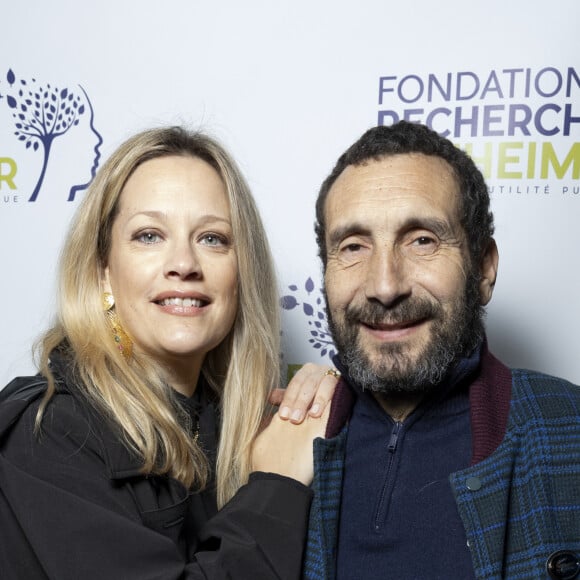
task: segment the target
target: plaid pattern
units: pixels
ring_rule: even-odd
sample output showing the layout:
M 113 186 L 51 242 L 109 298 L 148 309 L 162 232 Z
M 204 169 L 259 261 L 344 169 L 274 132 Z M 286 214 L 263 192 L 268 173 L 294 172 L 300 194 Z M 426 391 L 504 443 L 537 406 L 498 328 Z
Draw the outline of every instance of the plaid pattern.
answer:
M 513 372 L 512 400 L 506 436 L 498 449 L 487 459 L 470 468 L 453 474 L 450 478 L 472 553 L 476 577 L 482 579 L 538 580 L 546 578 L 546 563 L 550 555 L 557 550 L 566 549 L 580 553 L 580 389 L 564 381 L 538 373 L 518 370 Z M 476 477 L 482 488 L 472 491 L 468 489 L 467 480 Z
M 580 388 L 560 379 L 522 370 L 513 370 L 512 375 L 512 395 L 507 430 L 500 445 L 490 456 L 471 467 L 451 475 L 450 479 L 471 549 L 476 577 L 480 580 L 524 580 L 547 579 L 546 562 L 552 552 L 566 548 L 580 554 Z M 311 510 L 308 543 L 304 560 L 303 577 L 308 580 L 334 580 L 340 503 L 346 436 L 346 427 L 336 438 L 315 441 L 315 478 L 313 484 L 315 495 Z
M 338 520 L 342 488 L 342 479 L 346 446 L 347 427 L 334 439 L 315 439 L 314 444 L 314 455 L 315 473 L 312 485 L 314 495 L 311 507 L 307 544 L 303 568 L 303 578 L 310 580 L 333 578 L 336 558 L 338 531 Z

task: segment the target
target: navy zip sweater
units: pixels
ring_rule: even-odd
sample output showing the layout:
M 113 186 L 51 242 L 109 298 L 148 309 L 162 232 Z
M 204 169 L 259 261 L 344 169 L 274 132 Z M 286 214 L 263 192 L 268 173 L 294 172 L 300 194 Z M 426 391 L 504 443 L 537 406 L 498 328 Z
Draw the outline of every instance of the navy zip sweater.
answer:
M 337 570 L 339 580 L 387 578 L 427 580 L 472 579 L 474 574 L 465 534 L 456 506 L 448 478 L 449 474 L 469 466 L 471 457 L 471 435 L 468 385 L 479 362 L 479 352 L 462 361 L 446 380 L 402 423 L 396 422 L 385 413 L 370 393 L 354 387 L 356 399 L 349 428 L 340 520 Z

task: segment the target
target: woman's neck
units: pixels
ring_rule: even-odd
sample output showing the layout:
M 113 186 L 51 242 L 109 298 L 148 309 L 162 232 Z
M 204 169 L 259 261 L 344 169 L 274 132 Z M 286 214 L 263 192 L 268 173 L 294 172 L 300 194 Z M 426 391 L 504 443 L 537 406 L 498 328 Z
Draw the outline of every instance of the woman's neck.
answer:
M 194 393 L 196 389 L 201 370 L 201 364 L 192 365 L 190 360 L 186 362 L 180 361 L 173 361 L 164 365 L 166 382 L 176 391 L 187 397 L 191 397 Z

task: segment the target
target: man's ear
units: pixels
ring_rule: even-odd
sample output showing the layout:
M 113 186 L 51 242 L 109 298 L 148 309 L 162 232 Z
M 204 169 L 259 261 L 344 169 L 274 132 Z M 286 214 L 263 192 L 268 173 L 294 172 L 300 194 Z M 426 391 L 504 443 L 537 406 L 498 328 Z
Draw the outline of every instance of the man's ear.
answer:
M 496 280 L 498 267 L 499 257 L 497 246 L 495 240 L 491 239 L 483 255 L 480 268 L 482 268 L 480 272 L 481 276 L 479 285 L 480 295 L 480 303 L 485 306 L 491 300 Z

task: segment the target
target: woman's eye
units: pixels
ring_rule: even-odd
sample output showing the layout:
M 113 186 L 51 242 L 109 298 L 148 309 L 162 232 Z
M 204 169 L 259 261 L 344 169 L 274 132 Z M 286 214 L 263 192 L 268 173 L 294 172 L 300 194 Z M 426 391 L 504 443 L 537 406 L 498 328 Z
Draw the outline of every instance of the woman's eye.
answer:
M 202 236 L 201 241 L 204 245 L 213 246 L 219 246 L 227 244 L 227 240 L 222 236 L 213 233 L 209 233 Z
M 160 241 L 160 237 L 159 234 L 152 232 L 142 232 L 137 235 L 136 238 L 139 241 L 146 244 L 152 244 L 156 243 Z

